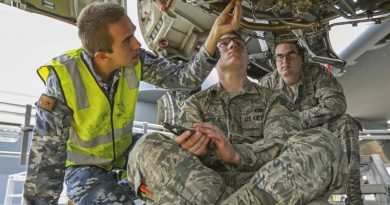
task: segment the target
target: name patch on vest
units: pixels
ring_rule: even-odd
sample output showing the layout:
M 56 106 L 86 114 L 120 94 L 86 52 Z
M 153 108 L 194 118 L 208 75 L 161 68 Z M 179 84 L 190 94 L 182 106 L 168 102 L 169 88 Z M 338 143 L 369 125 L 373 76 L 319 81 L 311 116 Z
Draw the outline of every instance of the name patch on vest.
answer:
M 48 96 L 44 94 L 42 94 L 39 99 L 38 103 L 37 104 L 38 107 L 47 111 L 52 112 L 57 102 L 57 100 L 55 98 Z

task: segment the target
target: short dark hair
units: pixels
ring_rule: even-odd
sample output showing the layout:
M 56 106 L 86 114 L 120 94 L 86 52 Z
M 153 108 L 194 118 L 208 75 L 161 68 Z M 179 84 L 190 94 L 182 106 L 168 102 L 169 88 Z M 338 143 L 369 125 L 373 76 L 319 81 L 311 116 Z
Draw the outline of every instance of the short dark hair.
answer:
M 77 20 L 78 34 L 84 49 L 92 58 L 96 52 L 112 52 L 113 39 L 108 30 L 108 27 L 112 24 L 120 20 L 124 16 L 126 15 L 126 10 L 122 6 L 112 3 L 95 2 L 86 6 L 81 12 Z

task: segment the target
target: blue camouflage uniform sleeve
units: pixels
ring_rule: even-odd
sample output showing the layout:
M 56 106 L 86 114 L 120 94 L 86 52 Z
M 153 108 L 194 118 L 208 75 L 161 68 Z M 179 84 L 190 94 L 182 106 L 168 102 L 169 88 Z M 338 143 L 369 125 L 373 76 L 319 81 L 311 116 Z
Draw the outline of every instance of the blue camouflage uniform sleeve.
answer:
M 70 125 L 72 117 L 72 111 L 66 106 L 59 83 L 55 74 L 52 71 L 47 79 L 45 95 L 56 101 L 53 110 L 50 112 L 37 106 L 36 119 L 36 124 L 33 131 L 33 137 L 29 155 L 26 179 L 24 186 L 24 197 L 27 204 L 57 204 L 61 192 L 62 192 L 64 176 L 66 156 L 66 143 Z M 37 105 L 40 104 L 38 100 Z
M 239 165 L 229 165 L 230 169 L 242 171 L 255 171 L 257 170 L 266 163 L 274 159 L 279 154 L 288 138 L 294 134 L 301 130 L 301 126 L 298 112 L 294 111 L 288 104 L 289 102 L 285 96 L 281 93 L 269 90 L 267 96 L 266 94 L 265 99 L 269 99 L 266 107 L 264 111 L 264 125 L 263 134 L 264 138 L 257 141 L 251 144 L 247 143 L 241 144 L 235 144 L 234 147 L 240 155 L 241 160 Z
M 203 46 L 202 46 L 198 53 L 189 61 L 187 63 L 179 65 L 172 63 L 167 60 L 163 58 L 159 58 L 155 55 L 143 49 L 139 49 L 140 58 L 142 62 L 142 80 L 149 83 L 153 84 L 159 87 L 166 88 L 174 89 L 191 90 L 197 89 L 206 78 L 215 65 L 218 59 L 211 57 L 207 52 Z
M 302 126 L 305 128 L 315 127 L 319 125 L 323 124 L 327 122 L 334 117 L 345 113 L 347 108 L 346 100 L 343 91 L 342 87 L 334 76 L 324 69 L 320 68 L 321 69 L 309 69 L 316 72 L 312 74 L 315 87 L 315 97 L 318 101 L 318 105 L 309 109 L 301 110 L 300 115 L 302 122 Z

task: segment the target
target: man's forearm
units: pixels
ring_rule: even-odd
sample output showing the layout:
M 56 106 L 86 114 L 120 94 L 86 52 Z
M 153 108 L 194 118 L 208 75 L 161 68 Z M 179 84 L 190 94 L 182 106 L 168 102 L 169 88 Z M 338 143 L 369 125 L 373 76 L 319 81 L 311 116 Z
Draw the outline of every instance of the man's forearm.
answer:
M 274 159 L 277 155 L 279 150 L 277 146 L 264 144 L 266 146 L 260 146 L 253 144 L 236 144 L 234 146 L 237 151 L 239 158 L 239 159 L 238 163 L 231 163 L 227 166 L 229 169 L 243 171 L 255 171 L 268 162 Z
M 191 90 L 199 88 L 201 84 L 207 77 L 215 65 L 217 60 L 212 57 L 206 52 L 204 47 L 202 46 L 197 54 L 188 62 L 184 64 L 179 65 L 172 63 L 164 58 L 160 58 L 144 50 L 140 49 L 140 57 L 142 61 L 142 80 L 148 83 L 153 84 L 159 87 L 167 88 L 172 89 L 187 90 Z
M 29 156 L 29 162 L 27 170 L 26 179 L 24 186 L 24 198 L 28 204 L 56 204 L 61 193 L 63 185 L 66 156 L 66 146 L 59 140 L 59 136 L 44 136 L 34 135 Z
M 334 98 L 334 99 L 322 102 L 318 105 L 317 106 L 310 109 L 304 110 L 302 110 L 299 114 L 301 119 L 302 125 L 303 128 L 306 129 L 311 127 L 315 127 L 323 124 L 327 122 L 334 117 L 345 113 L 346 109 L 346 105 L 343 100 L 343 99 Z

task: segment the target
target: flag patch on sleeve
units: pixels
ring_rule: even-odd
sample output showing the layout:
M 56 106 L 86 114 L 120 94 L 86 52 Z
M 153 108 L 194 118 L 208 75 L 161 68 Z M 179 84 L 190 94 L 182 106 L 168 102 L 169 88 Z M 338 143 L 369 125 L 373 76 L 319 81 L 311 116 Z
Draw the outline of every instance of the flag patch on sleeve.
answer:
M 57 100 L 55 98 L 48 96 L 44 94 L 42 94 L 39 99 L 38 104 L 37 106 L 47 111 L 52 112 L 56 104 Z

